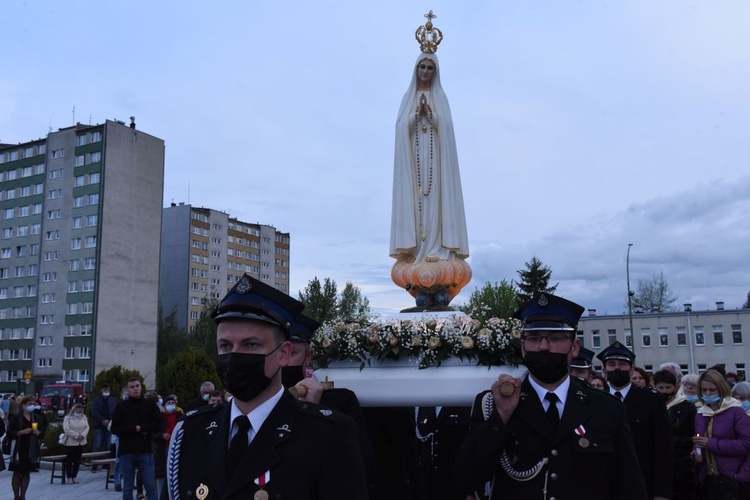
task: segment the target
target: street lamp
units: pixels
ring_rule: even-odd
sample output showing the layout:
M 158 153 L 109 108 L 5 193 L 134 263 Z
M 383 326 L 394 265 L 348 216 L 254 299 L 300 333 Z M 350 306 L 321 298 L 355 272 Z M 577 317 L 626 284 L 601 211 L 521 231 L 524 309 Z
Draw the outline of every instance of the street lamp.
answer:
M 690 361 L 690 369 L 689 373 L 697 373 L 695 365 L 692 335 L 691 326 L 690 313 L 692 309 L 692 304 L 688 303 L 684 303 L 684 310 L 687 315 L 687 339 L 689 347 Z
M 634 294 L 630 287 L 629 268 L 629 258 L 630 250 L 633 245 L 632 243 L 629 243 L 627 252 L 626 261 L 627 291 L 628 289 L 628 302 L 629 320 L 631 336 L 631 349 L 634 354 L 635 352 L 635 336 L 633 328 L 632 303 L 632 298 Z M 626 343 L 627 345 L 627 338 Z

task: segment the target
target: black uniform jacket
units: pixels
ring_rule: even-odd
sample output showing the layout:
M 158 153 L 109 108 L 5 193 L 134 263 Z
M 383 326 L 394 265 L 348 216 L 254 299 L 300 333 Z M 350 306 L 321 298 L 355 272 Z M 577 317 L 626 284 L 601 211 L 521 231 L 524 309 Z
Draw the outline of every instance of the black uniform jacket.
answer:
M 636 452 L 650 497 L 657 496 L 671 498 L 674 472 L 674 448 L 672 432 L 669 423 L 664 399 L 649 389 L 642 389 L 632 384 L 624 402 Z
M 253 439 L 233 476 L 227 477 L 226 460 L 230 422 L 231 405 L 210 405 L 188 414 L 181 420 L 181 428 L 174 431 L 168 465 L 168 486 L 171 499 L 191 500 L 199 497 L 208 500 L 229 500 L 252 499 L 259 487 L 254 481 L 269 472 L 269 480 L 265 488 L 270 500 L 303 500 L 307 499 L 336 500 L 358 500 L 367 498 L 365 474 L 358 443 L 358 436 L 352 419 L 336 411 L 318 405 L 298 401 L 285 390 L 283 395 Z
M 480 396 L 476 400 L 472 415 L 474 425 L 454 461 L 454 477 L 467 490 L 484 491 L 484 482 L 494 480 L 493 499 L 545 499 L 543 492 L 546 483 L 548 499 L 554 498 L 559 500 L 587 498 L 641 500 L 647 498 L 646 490 L 636 457 L 623 405 L 613 397 L 572 378 L 563 413 L 557 429 L 554 435 L 540 400 L 526 377 L 522 384 L 519 404 L 506 426 L 494 406 L 488 420 L 484 421 Z M 525 471 L 533 467 L 546 457 L 549 461 L 532 480 L 521 481 L 511 478 L 500 466 L 500 459 L 504 451 L 515 471 Z M 585 439 L 574 431 L 580 426 L 585 430 Z M 582 496 L 582 491 L 591 493 L 590 497 Z

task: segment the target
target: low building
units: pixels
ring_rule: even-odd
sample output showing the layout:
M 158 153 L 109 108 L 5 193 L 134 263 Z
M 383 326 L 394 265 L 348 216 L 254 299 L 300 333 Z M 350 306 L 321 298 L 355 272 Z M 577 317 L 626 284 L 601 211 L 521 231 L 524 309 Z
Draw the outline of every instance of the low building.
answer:
M 667 362 L 674 362 L 680 365 L 683 373 L 699 373 L 716 364 L 723 364 L 728 372 L 736 372 L 744 381 L 750 354 L 750 339 L 746 337 L 750 331 L 750 309 L 725 310 L 723 302 L 717 302 L 716 310 L 694 311 L 690 304 L 685 304 L 684 310 L 675 312 L 633 312 L 632 324 L 636 337 L 631 336 L 630 314 L 597 316 L 595 310 L 590 310 L 579 322 L 578 336 L 582 344 L 597 353 L 617 340 L 631 348 L 636 355 L 636 364 L 651 373 L 658 370 L 660 365 Z M 595 370 L 602 370 L 601 362 L 595 358 Z

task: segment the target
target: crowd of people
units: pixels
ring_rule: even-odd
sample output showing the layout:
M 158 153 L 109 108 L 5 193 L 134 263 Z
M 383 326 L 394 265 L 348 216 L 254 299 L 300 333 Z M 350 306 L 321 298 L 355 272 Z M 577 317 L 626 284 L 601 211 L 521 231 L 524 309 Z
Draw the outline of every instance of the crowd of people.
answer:
M 146 498 L 150 500 L 276 498 L 315 499 L 461 500 L 545 498 L 718 500 L 750 498 L 750 385 L 717 365 L 700 374 L 682 374 L 678 365 L 668 362 L 652 375 L 637 368 L 633 352 L 617 341 L 596 355 L 602 364 L 602 372 L 593 371 L 594 353 L 581 347 L 575 333 L 583 307 L 546 293 L 521 306 L 515 316 L 523 322 L 521 341 L 523 362 L 529 373 L 523 380 L 501 374 L 488 390 L 477 395 L 471 407 L 361 408 L 356 395 L 348 389 L 327 387 L 312 376 L 310 340 L 319 323 L 302 314 L 302 303 L 246 275 L 217 306 L 217 374 L 227 392 L 217 391 L 212 381 L 203 383 L 183 410 L 176 396 L 143 391 L 142 380 L 131 378 L 117 398 L 109 384 L 103 384 L 90 406 L 90 418 L 82 404 L 74 404 L 63 420 L 59 442 L 66 447 L 65 482 L 77 485 L 81 454 L 92 428 L 94 452 L 110 450 L 116 459 L 110 472 L 123 499 Z M 14 500 L 25 499 L 31 472 L 39 467 L 41 438 L 49 425 L 34 396 L 21 398 L 18 413 L 9 417 L 3 451 L 9 458 Z

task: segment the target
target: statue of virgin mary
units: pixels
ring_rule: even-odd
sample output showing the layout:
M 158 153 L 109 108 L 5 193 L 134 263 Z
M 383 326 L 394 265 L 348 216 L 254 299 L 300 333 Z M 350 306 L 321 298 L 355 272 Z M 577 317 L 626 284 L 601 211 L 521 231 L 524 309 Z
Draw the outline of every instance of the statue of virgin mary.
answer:
M 409 86 L 402 100 L 396 124 L 390 256 L 397 260 L 392 270 L 392 278 L 396 284 L 406 289 L 416 299 L 418 308 L 444 307 L 470 281 L 471 271 L 464 259 L 469 256 L 467 233 L 457 151 L 449 103 L 440 83 L 439 63 L 435 52 L 443 34 L 430 22 L 434 16 L 430 10 L 427 23 L 419 28 L 416 34 L 422 50 L 416 61 Z

